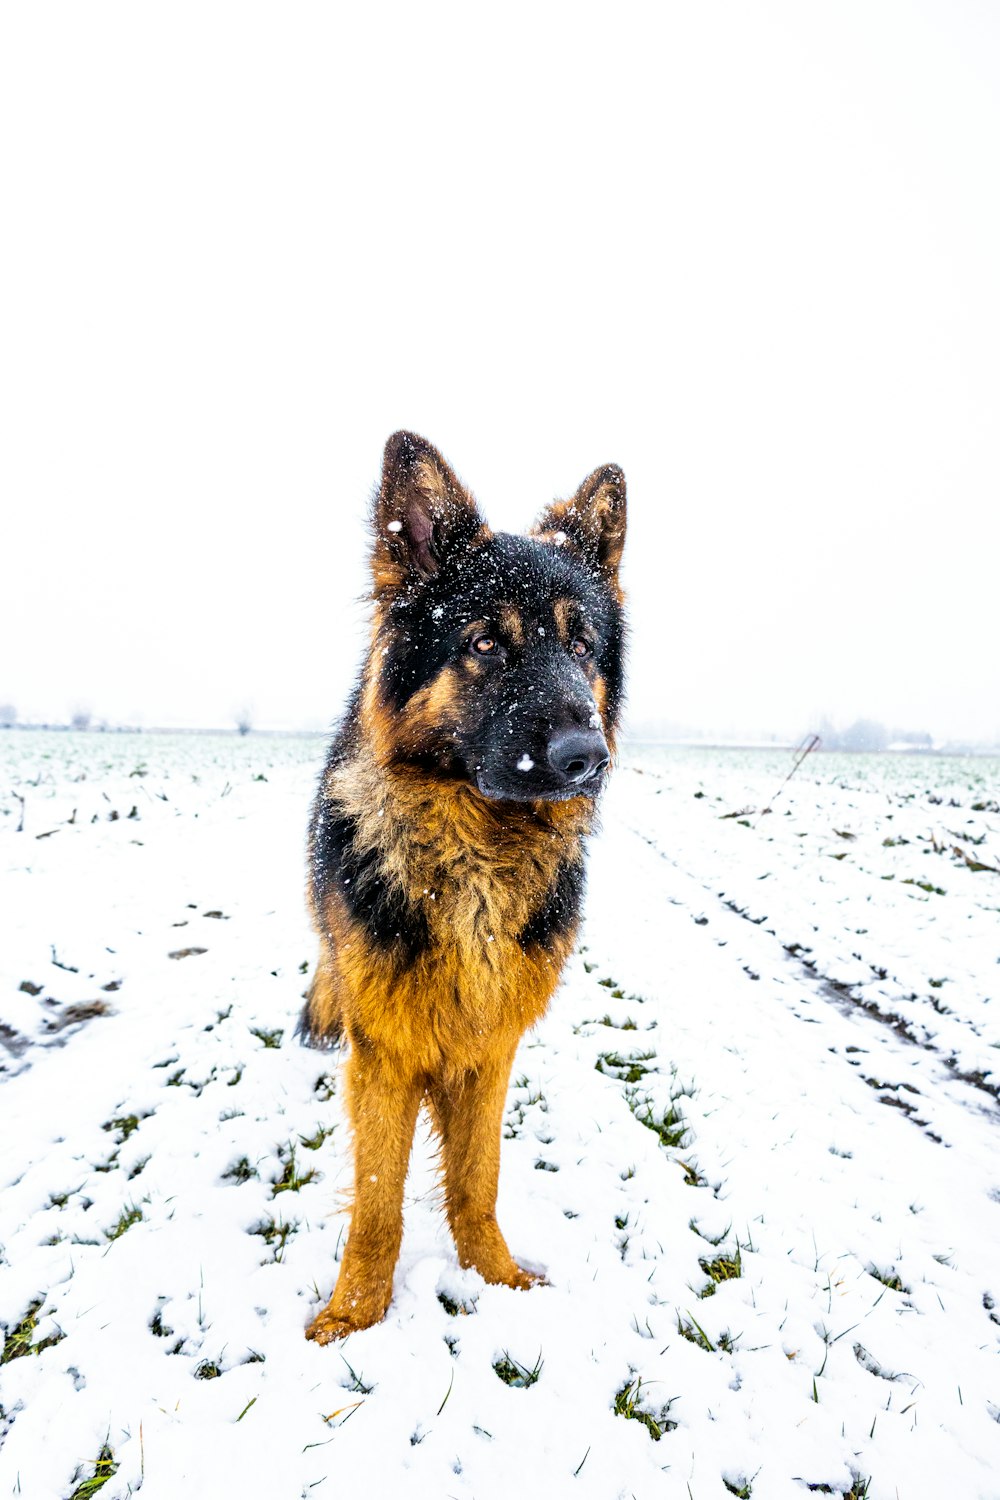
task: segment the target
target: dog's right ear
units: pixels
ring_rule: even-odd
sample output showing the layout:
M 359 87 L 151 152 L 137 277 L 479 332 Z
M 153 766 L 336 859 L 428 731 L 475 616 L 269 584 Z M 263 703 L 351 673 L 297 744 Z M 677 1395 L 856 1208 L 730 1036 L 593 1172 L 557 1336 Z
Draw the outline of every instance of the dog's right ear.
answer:
M 549 505 L 529 534 L 560 546 L 566 543 L 579 554 L 589 568 L 616 586 L 619 566 L 624 546 L 626 523 L 626 486 L 623 471 L 616 464 L 607 464 L 590 474 L 570 499 Z
M 395 590 L 411 581 L 424 580 L 434 575 L 451 549 L 472 547 L 488 539 L 491 534 L 483 521 L 475 501 L 436 448 L 420 436 L 404 431 L 394 433 L 385 445 L 381 483 L 372 511 L 374 542 L 372 562 L 376 593 Z

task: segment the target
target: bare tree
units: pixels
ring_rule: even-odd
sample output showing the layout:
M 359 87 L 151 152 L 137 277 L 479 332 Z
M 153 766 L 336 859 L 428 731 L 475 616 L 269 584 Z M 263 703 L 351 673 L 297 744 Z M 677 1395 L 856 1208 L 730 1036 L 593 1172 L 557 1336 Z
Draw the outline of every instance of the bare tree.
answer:
M 248 735 L 252 728 L 252 712 L 247 706 L 235 712 L 235 722 L 238 733 L 242 736 Z
M 859 719 L 843 732 L 840 738 L 841 747 L 849 751 L 872 752 L 884 751 L 888 743 L 888 736 L 885 728 L 880 722 L 868 719 Z
M 14 726 L 17 721 L 17 711 L 15 706 L 8 703 L 0 704 L 0 727 L 9 728 Z
M 89 729 L 91 723 L 92 715 L 91 710 L 87 708 L 78 708 L 72 714 L 70 722 L 70 726 L 73 730 L 82 731 Z

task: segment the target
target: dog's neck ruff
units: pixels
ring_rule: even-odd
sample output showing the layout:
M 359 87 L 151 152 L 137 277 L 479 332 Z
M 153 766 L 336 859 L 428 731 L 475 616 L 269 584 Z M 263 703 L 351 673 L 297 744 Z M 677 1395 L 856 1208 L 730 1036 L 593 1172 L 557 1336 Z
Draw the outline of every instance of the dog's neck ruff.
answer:
M 531 914 L 528 890 L 544 889 L 554 880 L 560 865 L 582 863 L 584 838 L 591 830 L 594 814 L 593 801 L 583 797 L 561 802 L 503 803 L 486 798 L 468 782 L 441 780 L 412 767 L 384 767 L 363 750 L 348 762 L 327 772 L 326 799 L 340 814 L 352 819 L 357 849 L 376 856 L 383 875 L 421 907 L 433 924 L 454 923 L 457 933 L 467 927 L 472 906 L 476 909 L 475 928 L 480 928 L 488 907 L 488 921 L 507 934 L 519 931 Z

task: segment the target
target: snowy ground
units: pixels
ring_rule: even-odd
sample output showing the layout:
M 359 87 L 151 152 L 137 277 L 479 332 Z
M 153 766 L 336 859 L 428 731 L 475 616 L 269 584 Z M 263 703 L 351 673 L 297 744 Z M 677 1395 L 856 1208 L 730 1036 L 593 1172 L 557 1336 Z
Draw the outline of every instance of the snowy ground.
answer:
M 516 1256 L 546 1270 L 551 1284 L 526 1294 L 487 1286 L 458 1266 L 439 1212 L 426 1131 L 419 1131 L 393 1303 L 384 1324 L 328 1349 L 305 1342 L 302 1329 L 330 1291 L 346 1228 L 347 1145 L 333 1059 L 298 1047 L 291 1035 L 313 950 L 302 903 L 302 828 L 322 745 L 317 739 L 9 734 L 0 735 L 0 1101 L 0 1328 L 0 1493 L 57 1500 L 126 1496 L 408 1496 L 783 1500 L 815 1493 L 885 1500 L 997 1500 L 1000 1495 L 1000 871 L 1000 766 L 989 762 L 814 757 L 762 817 L 789 759 L 765 753 L 649 751 L 626 758 L 605 804 L 605 833 L 593 846 L 586 930 L 548 1019 L 521 1044 L 508 1105 L 499 1215 Z

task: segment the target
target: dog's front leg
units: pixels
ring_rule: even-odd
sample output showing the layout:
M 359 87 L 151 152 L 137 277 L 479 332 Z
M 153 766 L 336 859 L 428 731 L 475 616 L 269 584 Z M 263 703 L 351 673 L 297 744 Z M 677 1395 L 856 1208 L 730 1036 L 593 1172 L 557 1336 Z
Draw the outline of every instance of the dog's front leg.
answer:
M 441 1136 L 446 1208 L 461 1266 L 476 1268 L 486 1281 L 525 1290 L 542 1279 L 524 1270 L 513 1259 L 496 1220 L 502 1116 L 510 1072 L 518 1038 L 498 1048 L 477 1070 L 466 1072 L 457 1079 L 443 1080 L 431 1085 L 430 1100 L 436 1128 Z
M 355 1193 L 351 1226 L 335 1290 L 329 1304 L 306 1329 L 306 1336 L 323 1344 L 381 1321 L 391 1300 L 393 1276 L 401 1242 L 403 1190 L 418 1110 L 424 1090 L 423 1081 L 406 1073 L 379 1053 L 353 1047 L 346 1068 L 348 1106 L 354 1133 Z

